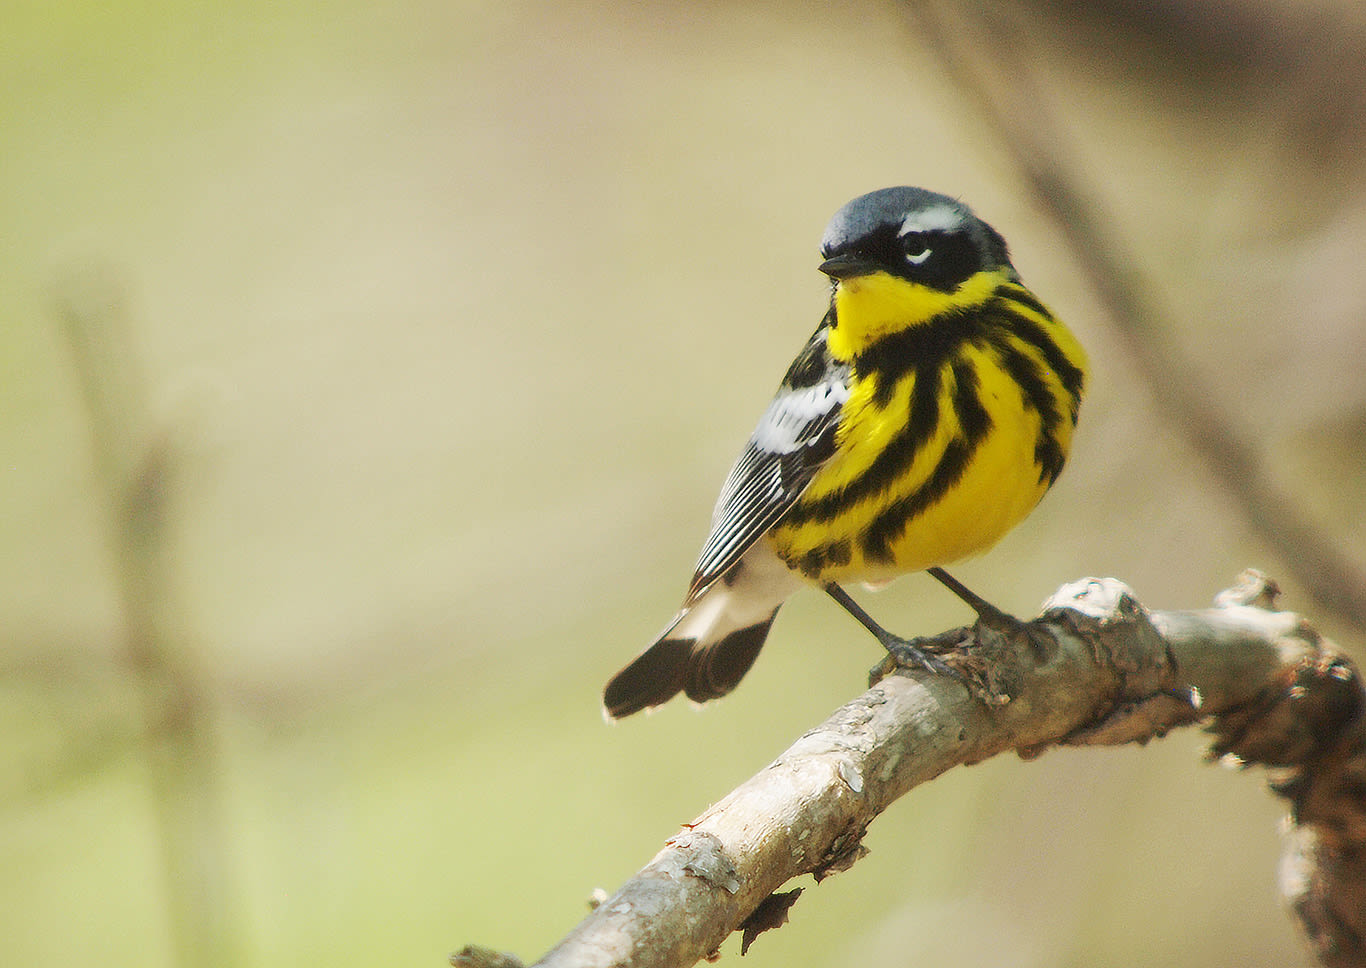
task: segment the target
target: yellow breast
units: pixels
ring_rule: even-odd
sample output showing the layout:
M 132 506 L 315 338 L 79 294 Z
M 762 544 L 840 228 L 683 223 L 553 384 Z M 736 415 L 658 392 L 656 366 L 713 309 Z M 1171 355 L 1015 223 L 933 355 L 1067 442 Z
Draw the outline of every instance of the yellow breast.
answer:
M 1014 278 L 997 271 L 979 273 L 949 296 L 879 273 L 836 293 L 838 321 L 827 340 L 832 354 L 855 365 L 849 398 L 842 408 L 835 452 L 768 537 L 777 555 L 813 581 L 879 581 L 972 556 L 989 549 L 1036 506 L 1057 474 L 1070 446 L 1086 359 L 1073 338 Z M 862 371 L 857 363 L 898 334 L 920 340 L 917 351 Z M 945 316 L 959 320 L 957 331 L 947 332 Z
M 1042 418 L 1026 405 L 1018 385 L 982 351 L 975 350 L 970 359 L 980 382 L 979 397 L 992 426 L 964 461 L 957 457 L 963 441 L 961 424 L 950 404 L 958 385 L 945 379 L 939 393 L 940 423 L 903 470 L 858 499 L 844 500 L 871 473 L 905 424 L 916 377 L 908 374 L 885 407 L 872 403 L 873 386 L 857 387 L 846 407 L 836 453 L 813 480 L 791 515 L 771 531 L 770 539 L 779 556 L 816 581 L 877 581 L 970 557 L 993 546 L 1034 508 L 1049 486 L 1034 455 Z M 803 512 L 803 508 L 839 508 L 834 514 Z

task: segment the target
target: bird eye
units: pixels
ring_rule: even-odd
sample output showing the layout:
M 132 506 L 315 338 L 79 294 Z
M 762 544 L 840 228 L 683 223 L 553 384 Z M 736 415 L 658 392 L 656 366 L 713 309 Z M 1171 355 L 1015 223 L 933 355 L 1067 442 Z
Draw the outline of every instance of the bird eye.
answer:
M 932 255 L 932 250 L 928 244 L 925 234 L 920 232 L 911 232 L 903 236 L 902 242 L 906 260 L 913 265 L 923 264 Z

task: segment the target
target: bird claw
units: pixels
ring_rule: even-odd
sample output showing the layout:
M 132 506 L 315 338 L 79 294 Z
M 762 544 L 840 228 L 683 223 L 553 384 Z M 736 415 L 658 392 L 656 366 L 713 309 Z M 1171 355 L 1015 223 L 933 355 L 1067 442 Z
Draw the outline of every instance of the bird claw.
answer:
M 901 669 L 922 670 L 947 677 L 964 685 L 972 692 L 990 700 L 1001 698 L 983 681 L 979 682 L 968 672 L 946 662 L 940 655 L 958 650 L 975 637 L 980 644 L 984 636 L 1010 641 L 1024 638 L 1040 663 L 1045 661 L 1057 645 L 1044 627 L 1035 622 L 1024 621 L 989 605 L 980 615 L 974 629 L 955 629 L 933 636 L 904 639 L 890 634 L 880 640 L 887 653 L 869 672 L 869 687 Z
M 1022 638 L 1026 640 L 1038 661 L 1044 662 L 1052 651 L 1055 644 L 1050 636 L 1037 623 L 1023 620 L 993 607 L 980 612 L 977 627 L 979 639 L 983 631 L 996 634 L 1009 640 Z
M 947 663 L 935 653 L 947 652 L 956 648 L 961 640 L 958 629 L 935 636 L 906 639 L 889 635 L 882 643 L 887 652 L 886 656 L 869 671 L 869 683 L 870 687 L 900 669 L 918 669 L 949 678 L 971 687 L 971 681 L 965 673 Z

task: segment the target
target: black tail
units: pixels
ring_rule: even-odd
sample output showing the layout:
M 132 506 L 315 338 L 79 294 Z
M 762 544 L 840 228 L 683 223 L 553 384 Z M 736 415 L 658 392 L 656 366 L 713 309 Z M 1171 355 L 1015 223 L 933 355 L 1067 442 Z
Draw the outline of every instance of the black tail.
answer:
M 735 630 L 714 642 L 689 638 L 661 638 L 610 680 L 604 690 L 604 709 L 609 718 L 618 719 L 647 708 L 660 705 L 682 691 L 694 702 L 703 702 L 720 697 L 730 692 L 749 670 L 763 646 L 776 614 L 776 609 L 765 621 Z

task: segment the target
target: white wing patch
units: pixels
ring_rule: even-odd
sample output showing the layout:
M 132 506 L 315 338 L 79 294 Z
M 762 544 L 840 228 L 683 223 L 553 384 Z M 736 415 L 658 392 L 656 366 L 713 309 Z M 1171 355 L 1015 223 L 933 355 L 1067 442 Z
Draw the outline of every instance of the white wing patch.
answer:
M 772 401 L 759 422 L 752 436 L 752 443 L 760 450 L 775 454 L 788 454 L 810 444 L 809 430 L 813 422 L 825 417 L 841 406 L 849 398 L 849 390 L 843 381 L 823 382 L 813 386 L 789 391 Z
M 847 367 L 833 363 L 825 348 L 826 331 L 823 325 L 810 341 L 762 417 L 722 487 L 715 509 L 710 533 L 701 553 L 685 608 L 696 602 L 713 582 L 733 567 L 797 500 L 815 474 L 833 452 L 833 439 L 843 405 L 849 396 Z

